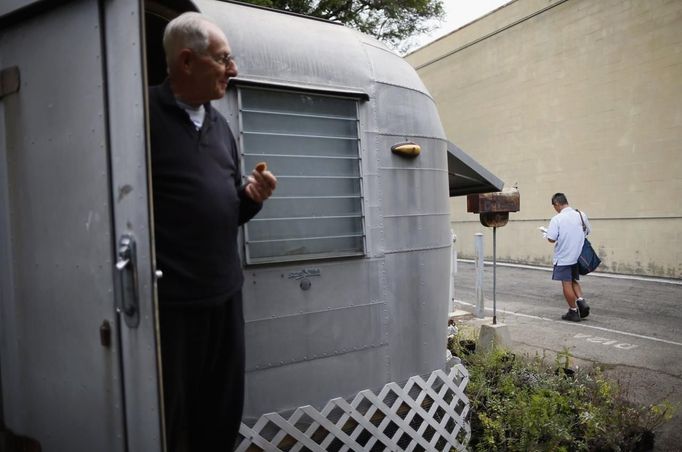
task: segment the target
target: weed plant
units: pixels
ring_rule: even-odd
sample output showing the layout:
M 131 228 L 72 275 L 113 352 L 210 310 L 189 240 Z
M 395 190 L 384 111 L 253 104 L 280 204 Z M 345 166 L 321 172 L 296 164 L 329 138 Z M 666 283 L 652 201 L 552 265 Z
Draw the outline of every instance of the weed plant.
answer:
M 456 338 L 448 343 L 452 353 L 460 358 L 470 373 L 470 380 L 466 392 L 470 402 L 470 419 L 472 434 L 468 449 L 475 451 L 628 451 L 649 450 L 653 443 L 653 430 L 671 419 L 674 410 L 670 403 L 666 403 L 644 407 L 629 403 L 616 382 L 608 380 L 597 367 L 589 371 L 568 369 L 570 357 L 566 351 L 558 356 L 556 362 L 548 364 L 542 357 L 518 356 L 504 350 L 470 353 L 470 342 Z

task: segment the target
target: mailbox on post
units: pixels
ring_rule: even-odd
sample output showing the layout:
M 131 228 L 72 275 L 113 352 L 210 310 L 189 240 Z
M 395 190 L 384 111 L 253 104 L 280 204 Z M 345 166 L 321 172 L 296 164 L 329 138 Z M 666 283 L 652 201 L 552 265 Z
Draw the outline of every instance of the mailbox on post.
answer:
M 496 229 L 507 224 L 510 212 L 516 212 L 520 210 L 520 194 L 517 188 L 513 187 L 512 189 L 499 192 L 495 192 L 478 194 L 471 194 L 467 196 L 467 212 L 478 213 L 481 224 L 487 227 L 493 227 L 493 325 L 497 325 L 496 318 Z
M 520 209 L 520 192 L 515 188 L 508 191 L 478 194 L 471 194 L 467 196 L 467 212 L 474 213 L 479 213 L 481 224 L 488 227 L 502 227 L 508 222 L 509 212 L 518 212 Z

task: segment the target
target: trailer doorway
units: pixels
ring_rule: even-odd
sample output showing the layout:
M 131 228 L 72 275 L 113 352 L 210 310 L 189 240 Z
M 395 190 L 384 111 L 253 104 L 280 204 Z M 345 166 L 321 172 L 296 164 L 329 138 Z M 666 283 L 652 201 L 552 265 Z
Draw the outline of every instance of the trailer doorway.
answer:
M 189 1 L 166 1 L 148 0 L 144 2 L 145 8 L 145 37 L 147 86 L 154 86 L 162 83 L 167 76 L 165 56 L 162 43 L 163 33 L 166 26 L 172 19 L 185 12 L 192 11 L 197 11 L 196 7 Z

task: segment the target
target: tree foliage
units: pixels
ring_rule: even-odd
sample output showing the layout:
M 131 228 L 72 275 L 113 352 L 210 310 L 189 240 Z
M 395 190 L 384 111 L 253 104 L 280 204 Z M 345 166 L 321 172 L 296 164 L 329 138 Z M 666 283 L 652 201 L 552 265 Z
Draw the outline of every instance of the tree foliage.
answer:
M 400 49 L 403 41 L 410 37 L 430 30 L 436 21 L 442 20 L 444 13 L 442 0 L 243 0 L 248 3 L 340 22 L 350 27 L 377 38 L 395 49 Z

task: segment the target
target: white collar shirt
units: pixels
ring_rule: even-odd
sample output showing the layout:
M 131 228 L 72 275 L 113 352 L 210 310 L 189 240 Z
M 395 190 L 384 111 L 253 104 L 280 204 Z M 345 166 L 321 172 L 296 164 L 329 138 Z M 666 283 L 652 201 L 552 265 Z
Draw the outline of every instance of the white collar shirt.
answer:
M 202 104 L 197 107 L 193 107 L 183 102 L 176 98 L 176 102 L 180 107 L 186 111 L 190 119 L 195 126 L 196 130 L 200 130 L 203 124 L 204 119 L 205 115 L 205 108 Z
M 585 237 L 589 233 L 591 228 L 587 216 L 583 212 L 579 213 L 574 209 L 569 206 L 567 206 L 551 219 L 549 225 L 547 232 L 547 238 L 556 242 L 555 245 L 553 263 L 555 265 L 572 265 L 576 263 L 581 252 Z M 584 233 L 581 218 L 581 214 L 587 230 Z

